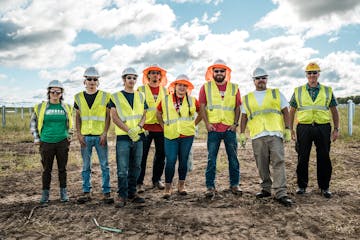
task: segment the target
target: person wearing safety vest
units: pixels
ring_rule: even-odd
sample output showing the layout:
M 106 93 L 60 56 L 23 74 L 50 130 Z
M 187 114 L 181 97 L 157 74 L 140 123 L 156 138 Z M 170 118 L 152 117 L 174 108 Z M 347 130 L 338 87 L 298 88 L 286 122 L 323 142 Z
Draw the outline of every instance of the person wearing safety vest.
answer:
M 100 75 L 95 67 L 88 67 L 84 73 L 84 79 L 85 90 L 76 94 L 74 98 L 74 107 L 76 110 L 76 126 L 78 139 L 81 147 L 81 154 L 83 162 L 82 175 L 83 185 L 82 183 L 83 195 L 78 199 L 78 203 L 84 203 L 91 200 L 91 191 L 92 187 L 91 180 L 91 161 L 92 151 L 95 146 L 101 168 L 102 174 L 102 183 L 103 201 L 106 203 L 113 203 L 114 201 L 110 193 L 111 189 L 110 184 L 110 173 L 108 161 L 108 152 L 107 135 L 110 123 L 110 107 L 108 105 L 111 95 L 98 89 Z
M 289 127 L 289 120 L 288 103 L 284 95 L 277 89 L 271 89 L 267 87 L 268 74 L 263 68 L 256 68 L 252 76 L 256 90 L 244 96 L 242 100 L 243 101 L 240 128 L 240 143 L 244 148 L 246 143 L 245 128 L 248 127 L 252 144 L 253 151 L 261 181 L 261 191 L 255 195 L 257 199 L 270 197 L 272 187 L 275 192 L 275 199 L 281 204 L 285 206 L 290 206 L 294 203 L 287 195 L 286 179 L 283 140 L 289 142 L 291 138 L 291 133 Z M 273 178 L 271 178 L 270 171 L 270 163 L 272 166 L 272 172 Z
M 63 103 L 63 98 L 64 88 L 62 83 L 58 80 L 53 80 L 48 84 L 47 91 L 47 96 L 48 100 L 36 105 L 35 105 L 30 124 L 30 129 L 34 139 L 34 143 L 40 146 L 41 163 L 43 167 L 42 178 L 42 195 L 40 201 L 41 205 L 49 202 L 51 175 L 54 159 L 56 157 L 58 169 L 58 174 L 60 185 L 60 201 L 65 202 L 69 201 L 67 193 L 67 174 L 66 169 L 68 158 L 69 147 L 72 135 L 72 127 L 73 123 L 72 118 L 72 108 L 70 105 Z
M 208 155 L 206 174 L 206 185 L 207 189 L 206 194 L 207 197 L 213 197 L 216 192 L 215 183 L 217 155 L 221 141 L 224 140 L 225 147 L 228 159 L 229 165 L 230 189 L 233 194 L 237 195 L 241 195 L 242 191 L 239 186 L 240 178 L 240 169 L 237 154 L 237 148 L 236 129 L 238 125 L 240 114 L 241 99 L 238 85 L 230 82 L 231 75 L 231 69 L 227 66 L 223 60 L 216 60 L 214 64 L 208 67 L 205 77 L 207 82 L 200 88 L 199 98 L 201 114 L 206 126 L 208 133 L 207 143 Z
M 124 90 L 112 94 L 110 103 L 112 120 L 115 125 L 116 141 L 116 155 L 118 186 L 118 197 L 115 207 L 120 208 L 125 207 L 127 200 L 136 203 L 143 203 L 146 201 L 137 194 L 136 186 L 136 182 L 140 173 L 143 148 L 144 131 L 143 128 L 145 122 L 147 105 L 143 94 L 134 89 L 138 75 L 134 69 L 130 67 L 123 70 L 122 75 L 124 86 Z
M 318 186 L 320 190 L 320 194 L 326 198 L 331 198 L 332 194 L 329 189 L 332 171 L 332 166 L 330 158 L 330 149 L 331 141 L 335 141 L 339 136 L 339 114 L 337 108 L 337 102 L 331 87 L 320 84 L 318 81 L 320 74 L 320 68 L 317 63 L 311 62 L 306 66 L 305 72 L 308 81 L 305 85 L 295 88 L 294 92 L 290 101 L 290 128 L 292 132 L 292 139 L 296 141 L 298 155 L 297 174 L 297 180 L 298 188 L 296 193 L 301 195 L 305 194 L 308 186 L 308 171 L 309 159 L 313 141 L 316 147 L 317 169 L 317 178 Z M 298 123 L 296 127 L 296 131 L 293 129 L 294 125 L 295 112 L 297 117 Z M 333 132 L 331 129 L 331 118 L 333 122 Z
M 165 86 L 167 85 L 166 71 L 158 66 L 156 63 L 143 70 L 143 76 L 142 80 L 143 86 L 138 87 L 138 91 L 142 92 L 145 96 L 146 102 L 148 106 L 144 128 L 148 133 L 143 142 L 143 153 L 141 165 L 141 171 L 137 183 L 137 189 L 139 194 L 145 191 L 144 184 L 144 179 L 146 171 L 146 166 L 148 155 L 152 140 L 154 140 L 155 148 L 155 153 L 153 158 L 152 177 L 152 186 L 160 190 L 164 189 L 164 185 L 161 180 L 164 169 L 165 162 L 164 141 L 164 135 L 163 130 L 156 117 L 156 107 L 162 98 L 167 94 Z
M 193 97 L 189 95 L 194 87 L 187 76 L 181 73 L 169 87 L 169 89 L 173 89 L 173 93 L 164 97 L 159 104 L 157 108 L 157 119 L 164 130 L 166 163 L 165 168 L 165 191 L 163 197 L 167 199 L 171 196 L 172 190 L 172 183 L 175 171 L 175 165 L 178 158 L 178 175 L 179 179 L 178 184 L 178 193 L 181 195 L 186 195 L 185 182 L 188 169 L 188 160 L 195 133 L 195 127 L 201 120 L 200 114 L 195 120 L 195 113 L 200 111 L 200 107 L 198 101 Z

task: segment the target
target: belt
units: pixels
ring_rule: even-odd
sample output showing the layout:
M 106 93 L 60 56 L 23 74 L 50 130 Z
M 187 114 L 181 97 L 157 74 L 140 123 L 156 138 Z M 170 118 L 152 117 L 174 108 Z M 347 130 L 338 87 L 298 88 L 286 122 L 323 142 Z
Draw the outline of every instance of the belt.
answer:
M 320 124 L 318 123 L 315 122 L 307 124 L 300 123 L 297 125 L 311 126 L 323 126 L 331 124 L 329 123 Z

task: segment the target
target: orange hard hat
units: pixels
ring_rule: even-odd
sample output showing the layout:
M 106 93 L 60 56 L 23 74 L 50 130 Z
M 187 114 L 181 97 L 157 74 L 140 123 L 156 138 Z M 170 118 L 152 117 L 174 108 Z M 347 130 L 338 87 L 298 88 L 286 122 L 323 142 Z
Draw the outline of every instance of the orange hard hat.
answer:
M 161 75 L 160 84 L 162 86 L 166 86 L 168 81 L 167 82 L 166 72 L 167 71 L 160 67 L 159 66 L 158 64 L 153 64 L 143 70 L 143 77 L 142 81 L 144 85 L 148 84 L 149 82 L 148 75 L 150 70 L 151 71 L 160 71 Z
M 231 77 L 231 71 L 232 71 L 226 64 L 223 60 L 219 59 L 215 61 L 214 64 L 208 67 L 205 75 L 205 79 L 206 81 L 210 81 L 213 80 L 213 69 L 216 68 L 222 68 L 226 70 L 226 74 L 225 79 L 228 83 L 229 82 Z
M 168 88 L 169 93 L 173 93 L 175 88 L 175 85 L 178 84 L 182 84 L 187 85 L 188 88 L 187 91 L 189 95 L 194 88 L 194 86 L 190 81 L 190 80 L 188 76 L 184 74 L 179 74 L 181 75 L 178 75 L 175 81 L 171 82 L 170 86 Z

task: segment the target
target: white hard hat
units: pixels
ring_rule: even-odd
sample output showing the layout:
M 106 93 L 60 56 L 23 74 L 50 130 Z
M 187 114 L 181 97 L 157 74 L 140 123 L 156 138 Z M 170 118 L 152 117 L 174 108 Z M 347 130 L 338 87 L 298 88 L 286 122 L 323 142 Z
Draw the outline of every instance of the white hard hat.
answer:
M 49 82 L 48 87 L 49 88 L 53 87 L 57 87 L 63 89 L 64 89 L 63 86 L 63 84 L 58 80 L 53 80 Z
M 258 67 L 253 71 L 253 73 L 252 77 L 254 78 L 259 77 L 268 76 L 267 72 L 263 69 Z
M 137 74 L 135 69 L 131 67 L 127 67 L 129 68 L 125 68 L 122 73 L 122 77 L 123 77 L 130 74 L 138 76 L 138 74 Z
M 88 67 L 85 71 L 83 76 L 86 77 L 93 77 L 98 78 L 100 77 L 99 73 L 95 67 Z

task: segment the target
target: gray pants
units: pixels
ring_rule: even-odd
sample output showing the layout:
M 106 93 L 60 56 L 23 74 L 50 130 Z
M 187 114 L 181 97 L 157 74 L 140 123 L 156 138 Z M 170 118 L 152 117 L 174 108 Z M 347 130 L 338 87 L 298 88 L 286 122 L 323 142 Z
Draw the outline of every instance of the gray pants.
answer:
M 283 143 L 281 138 L 274 136 L 265 136 L 252 140 L 252 144 L 254 155 L 261 180 L 262 180 L 261 186 L 263 190 L 271 193 L 271 187 L 274 191 L 277 199 L 287 195 L 286 188 L 286 178 L 285 169 L 284 152 L 284 148 Z M 270 172 L 270 163 L 272 166 L 272 170 L 273 180 L 271 179 Z

